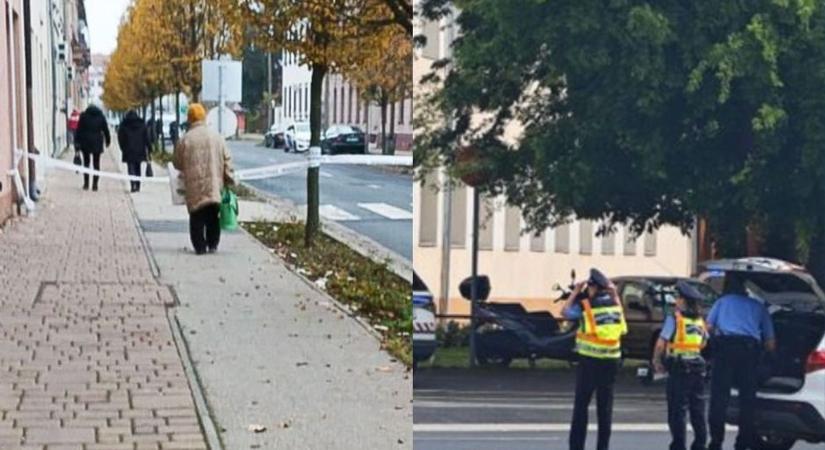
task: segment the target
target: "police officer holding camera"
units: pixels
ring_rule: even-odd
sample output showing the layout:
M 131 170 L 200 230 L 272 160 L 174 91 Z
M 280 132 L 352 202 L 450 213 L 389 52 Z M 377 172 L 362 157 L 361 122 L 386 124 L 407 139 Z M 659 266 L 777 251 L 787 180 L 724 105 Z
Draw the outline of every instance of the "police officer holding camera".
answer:
M 707 428 L 705 420 L 704 383 L 706 372 L 706 363 L 701 353 L 707 341 L 707 330 L 701 311 L 702 294 L 687 282 L 679 281 L 676 285 L 677 294 L 676 307 L 672 315 L 667 316 L 654 349 L 653 366 L 658 374 L 667 371 L 669 375 L 667 385 L 668 423 L 672 438 L 669 450 L 686 450 L 686 424 L 685 409 L 689 410 L 691 423 L 694 433 L 694 440 L 690 450 L 704 450 L 707 440 Z
M 598 434 L 597 449 L 608 450 L 611 431 L 614 386 L 621 356 L 621 336 L 627 333 L 627 327 L 622 306 L 612 282 L 602 272 L 592 268 L 588 280 L 577 285 L 564 304 L 562 312 L 567 320 L 579 320 L 580 324 L 576 342 L 576 351 L 579 357 L 576 373 L 576 386 L 574 407 L 569 439 L 570 450 L 584 450 L 588 421 L 588 406 L 595 391 L 597 402 Z

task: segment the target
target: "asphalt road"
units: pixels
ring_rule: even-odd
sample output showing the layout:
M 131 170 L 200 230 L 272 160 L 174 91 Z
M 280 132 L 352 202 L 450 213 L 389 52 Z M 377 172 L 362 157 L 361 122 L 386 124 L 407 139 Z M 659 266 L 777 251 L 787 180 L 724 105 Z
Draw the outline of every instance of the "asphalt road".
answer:
M 530 450 L 543 450 L 566 449 L 573 397 L 573 371 L 509 370 L 504 369 L 472 371 L 464 370 L 426 369 L 415 372 L 414 381 L 414 450 L 491 450 L 495 449 Z M 614 429 L 611 440 L 611 448 L 615 450 L 659 450 L 668 448 L 670 437 L 666 423 L 666 405 L 663 386 L 644 387 L 637 382 L 631 373 L 621 375 L 617 384 L 614 405 Z M 596 440 L 595 398 L 591 408 L 587 448 L 595 448 Z M 798 443 L 793 450 L 822 449 L 822 445 Z M 728 434 L 725 448 L 733 448 L 736 433 L 733 428 Z
M 385 168 L 353 165 L 329 165 L 321 167 L 320 178 L 320 191 L 321 215 L 366 236 L 411 261 L 412 252 L 412 177 Z M 244 169 L 289 162 L 299 161 L 306 158 L 305 154 L 286 153 L 281 149 L 269 149 L 255 142 L 233 141 L 230 145 L 236 169 Z M 250 181 L 251 185 L 263 191 L 291 201 L 300 206 L 306 205 L 306 175 L 304 171 L 262 180 Z

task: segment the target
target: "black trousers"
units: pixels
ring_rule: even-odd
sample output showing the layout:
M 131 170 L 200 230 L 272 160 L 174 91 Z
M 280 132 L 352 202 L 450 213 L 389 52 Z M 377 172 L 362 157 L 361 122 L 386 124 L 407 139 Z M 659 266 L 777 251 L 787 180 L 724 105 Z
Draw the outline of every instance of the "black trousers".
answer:
M 592 396 L 595 390 L 597 402 L 598 434 L 597 450 L 608 450 L 612 424 L 614 386 L 618 369 L 618 359 L 600 359 L 581 356 L 576 371 L 576 386 L 574 407 L 569 439 L 569 450 L 584 450 L 588 421 L 588 409 Z
M 132 176 L 141 176 L 141 162 L 128 162 L 127 164 L 128 174 Z M 130 181 L 131 189 L 132 192 L 136 192 L 140 190 L 140 181 Z
M 709 421 L 711 441 L 708 449 L 721 449 L 725 433 L 725 417 L 730 398 L 730 389 L 735 385 L 738 389 L 739 411 L 738 424 L 739 430 L 735 445 L 736 450 L 752 448 L 754 433 L 754 412 L 757 383 L 757 367 L 760 355 L 760 343 L 755 339 L 742 336 L 721 336 L 713 339 L 713 359 Z
M 101 153 L 95 153 L 83 151 L 82 153 L 84 168 L 89 168 L 92 164 L 94 169 L 100 171 L 100 161 Z M 84 173 L 84 188 L 89 188 L 89 174 Z M 93 189 L 97 189 L 98 186 L 99 176 L 95 175 L 93 177 Z
M 210 204 L 202 207 L 190 213 L 190 236 L 192 244 L 196 253 L 203 253 L 207 250 L 216 250 L 220 240 L 219 204 Z
M 686 450 L 686 412 L 689 412 L 691 425 L 694 432 L 694 439 L 690 450 L 704 450 L 707 442 L 707 431 L 704 395 L 704 382 L 705 374 L 703 362 L 694 366 L 675 360 L 669 364 L 669 375 L 667 383 L 668 423 L 672 438 L 670 450 Z

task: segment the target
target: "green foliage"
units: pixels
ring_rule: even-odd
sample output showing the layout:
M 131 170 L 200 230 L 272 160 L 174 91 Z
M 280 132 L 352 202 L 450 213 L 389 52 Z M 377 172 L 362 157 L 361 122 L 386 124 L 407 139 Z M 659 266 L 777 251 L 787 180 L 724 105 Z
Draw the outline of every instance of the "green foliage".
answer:
M 312 281 L 325 280 L 325 291 L 337 300 L 343 303 L 382 332 L 384 339 L 383 346 L 401 361 L 409 366 L 412 362 L 410 333 L 412 329 L 411 282 L 398 277 L 383 264 L 378 264 L 358 254 L 345 245 L 323 234 L 318 235 L 315 247 L 309 248 L 304 246 L 304 224 L 298 223 L 249 222 L 241 225 L 253 235 L 273 250 L 283 259 Z
M 453 160 L 456 143 L 471 145 L 482 153 L 493 173 L 483 189 L 493 194 L 505 194 L 510 204 L 521 207 L 531 230 L 562 224 L 571 216 L 628 225 L 637 233 L 669 223 L 688 231 L 697 217 L 706 218 L 721 254 L 740 256 L 745 251 L 745 229 L 758 230 L 770 255 L 803 261 L 807 257 L 792 249 L 809 248 L 798 241 L 825 234 L 825 195 L 825 3 L 808 0 L 776 0 L 765 2 L 719 2 L 714 0 L 645 2 L 578 0 L 456 0 L 461 37 L 456 41 L 450 68 L 434 71 L 435 92 L 417 103 L 416 163 L 426 169 Z M 444 13 L 445 0 L 428 0 L 420 10 L 437 16 Z M 505 127 L 513 121 L 524 126 L 518 139 L 505 139 Z M 815 230 L 796 237 L 796 229 Z M 795 245 L 773 245 L 772 241 L 787 241 Z M 478 125 L 479 113 L 489 119 Z
M 447 348 L 454 347 L 462 347 L 468 345 L 469 340 L 470 328 L 468 324 L 461 325 L 454 321 L 450 321 L 445 325 L 439 325 L 436 330 L 436 337 L 439 347 Z

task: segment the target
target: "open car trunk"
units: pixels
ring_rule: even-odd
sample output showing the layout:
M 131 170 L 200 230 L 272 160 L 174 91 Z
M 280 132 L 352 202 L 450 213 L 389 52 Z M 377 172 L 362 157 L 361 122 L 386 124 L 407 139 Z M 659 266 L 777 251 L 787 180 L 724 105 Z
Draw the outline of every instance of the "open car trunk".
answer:
M 705 262 L 701 267 L 704 271 L 700 278 L 720 291 L 729 275 L 738 276 L 750 296 L 758 299 L 768 306 L 775 329 L 777 349 L 773 354 L 764 354 L 759 366 L 759 391 L 790 393 L 801 389 L 805 379 L 807 358 L 818 346 L 825 334 L 825 294 L 811 275 L 800 266 L 774 259 L 756 257 Z
M 806 363 L 809 354 L 818 347 L 825 332 L 825 315 L 821 312 L 800 312 L 784 309 L 776 311 L 772 314 L 777 343 L 777 350 L 772 354 L 765 354 L 760 364 L 759 380 L 760 384 L 759 390 L 765 392 L 774 392 L 789 393 L 799 391 L 804 384 Z

